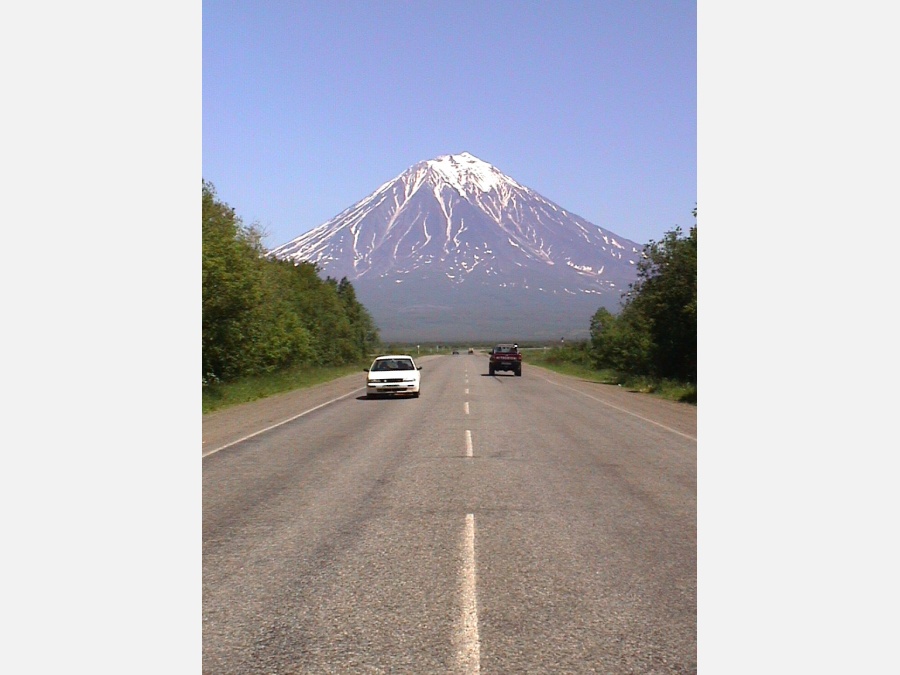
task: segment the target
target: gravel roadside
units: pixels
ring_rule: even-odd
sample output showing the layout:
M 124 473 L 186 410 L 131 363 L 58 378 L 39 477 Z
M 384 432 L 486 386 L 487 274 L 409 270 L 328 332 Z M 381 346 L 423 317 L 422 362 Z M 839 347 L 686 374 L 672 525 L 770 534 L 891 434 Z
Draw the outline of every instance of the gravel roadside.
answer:
M 272 396 L 205 414 L 202 419 L 202 455 L 205 456 L 248 436 L 287 421 L 309 410 L 341 398 L 365 395 L 365 374 L 362 370 L 357 374 L 351 374 L 329 382 Z M 437 356 L 426 356 L 415 360 L 421 365 Z
M 240 439 L 291 419 L 306 411 L 339 398 L 351 395 L 364 396 L 365 390 L 364 372 L 357 374 L 351 374 L 329 382 L 272 396 L 205 414 L 202 421 L 202 452 L 204 456 Z

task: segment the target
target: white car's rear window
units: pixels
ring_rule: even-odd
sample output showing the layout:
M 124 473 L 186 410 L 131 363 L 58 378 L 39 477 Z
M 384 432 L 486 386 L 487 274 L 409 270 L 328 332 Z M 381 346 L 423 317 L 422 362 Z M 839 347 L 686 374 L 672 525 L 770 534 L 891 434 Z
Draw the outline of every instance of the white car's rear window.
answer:
M 375 362 L 371 370 L 378 371 L 409 370 L 413 370 L 415 369 L 412 361 L 408 359 L 383 359 Z

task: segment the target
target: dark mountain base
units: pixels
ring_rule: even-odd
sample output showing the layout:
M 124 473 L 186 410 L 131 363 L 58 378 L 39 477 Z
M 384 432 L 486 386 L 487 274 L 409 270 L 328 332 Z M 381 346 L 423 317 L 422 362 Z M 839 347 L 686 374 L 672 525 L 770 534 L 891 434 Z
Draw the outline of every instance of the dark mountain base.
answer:
M 516 288 L 500 288 L 474 283 L 452 284 L 434 280 L 420 280 L 416 282 L 373 282 L 362 279 L 353 282 L 359 299 L 372 315 L 383 342 L 438 342 L 495 341 L 578 340 L 589 339 L 590 318 L 602 306 L 615 313 L 621 309 L 621 291 L 611 289 L 601 294 L 595 294 Z

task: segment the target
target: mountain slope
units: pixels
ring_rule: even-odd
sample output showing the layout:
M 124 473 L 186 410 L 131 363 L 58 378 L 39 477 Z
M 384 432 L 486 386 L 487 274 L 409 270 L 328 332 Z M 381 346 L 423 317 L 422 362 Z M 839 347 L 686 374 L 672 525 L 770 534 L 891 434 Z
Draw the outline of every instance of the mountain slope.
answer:
M 387 341 L 490 339 L 540 339 L 586 336 L 591 315 L 601 306 L 617 310 L 622 294 L 634 280 L 642 246 L 594 225 L 550 201 L 467 152 L 419 162 L 326 223 L 268 252 L 276 258 L 317 263 L 322 276 L 348 277 Z

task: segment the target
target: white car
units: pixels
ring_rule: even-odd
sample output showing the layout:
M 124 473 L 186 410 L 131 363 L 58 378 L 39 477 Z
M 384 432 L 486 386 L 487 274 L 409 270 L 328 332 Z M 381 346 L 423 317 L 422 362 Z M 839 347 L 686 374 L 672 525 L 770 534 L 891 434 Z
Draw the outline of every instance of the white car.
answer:
M 410 355 L 386 355 L 377 357 L 369 368 L 363 370 L 367 371 L 366 388 L 366 394 L 368 398 L 374 398 L 380 395 L 410 395 L 417 399 L 420 394 L 420 376 L 421 366 L 417 366 Z

